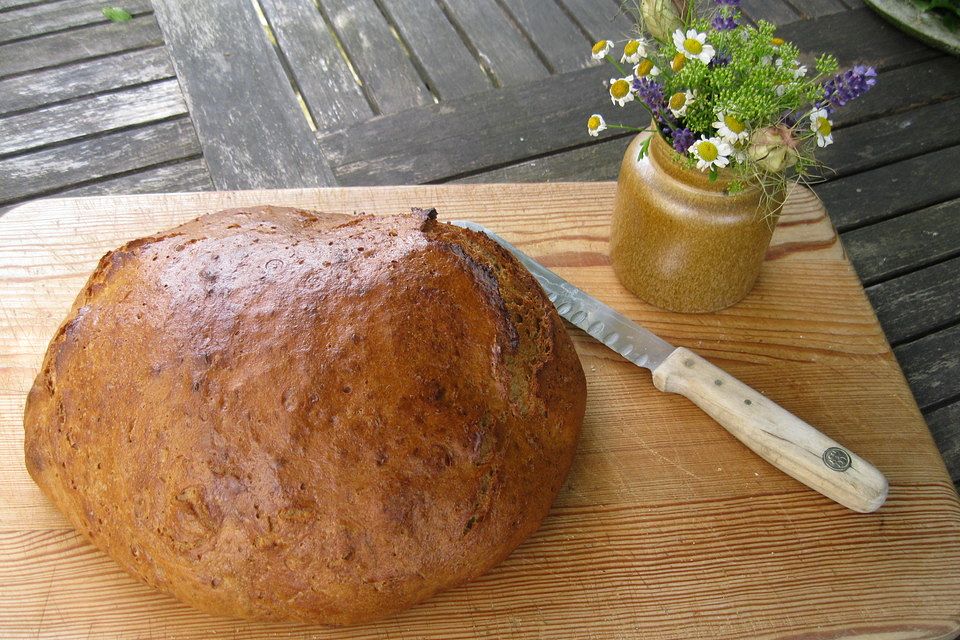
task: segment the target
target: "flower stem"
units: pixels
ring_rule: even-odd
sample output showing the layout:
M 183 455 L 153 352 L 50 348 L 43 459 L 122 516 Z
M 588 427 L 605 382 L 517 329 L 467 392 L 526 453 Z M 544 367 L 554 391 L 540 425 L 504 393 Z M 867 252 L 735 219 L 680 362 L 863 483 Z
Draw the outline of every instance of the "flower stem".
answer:
M 620 75 L 623 76 L 625 75 L 622 67 L 611 55 L 607 54 L 606 58 L 617 70 Z

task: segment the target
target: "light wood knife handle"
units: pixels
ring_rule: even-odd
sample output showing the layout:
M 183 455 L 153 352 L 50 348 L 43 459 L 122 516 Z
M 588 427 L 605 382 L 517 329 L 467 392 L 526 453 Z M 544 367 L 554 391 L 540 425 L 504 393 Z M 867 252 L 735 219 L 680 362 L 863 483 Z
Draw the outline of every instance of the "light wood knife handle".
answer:
M 804 484 L 854 511 L 866 513 L 874 511 L 884 503 L 888 489 L 887 481 L 877 468 L 745 384 L 688 349 L 678 348 L 653 371 L 653 382 L 660 391 L 683 394 L 756 453 L 773 465 Z

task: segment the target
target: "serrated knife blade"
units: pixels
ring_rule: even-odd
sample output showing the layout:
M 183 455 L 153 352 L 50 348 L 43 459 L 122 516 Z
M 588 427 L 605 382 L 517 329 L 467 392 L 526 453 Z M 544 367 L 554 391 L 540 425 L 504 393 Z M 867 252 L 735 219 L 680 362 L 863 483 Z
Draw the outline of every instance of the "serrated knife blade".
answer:
M 676 348 L 648 330 L 573 285 L 531 258 L 500 236 L 481 225 L 470 221 L 456 220 L 452 224 L 483 233 L 511 252 L 530 272 L 541 286 L 562 317 L 631 362 L 652 371 L 659 366 Z
M 615 310 L 587 294 L 528 256 L 501 237 L 480 224 L 459 220 L 452 224 L 484 234 L 505 248 L 525 266 L 539 283 L 561 316 L 634 364 L 651 370 L 654 385 L 659 391 L 684 395 L 752 450 L 774 466 L 803 483 L 845 506 L 858 512 L 872 512 L 885 502 L 888 489 L 887 479 L 874 466 L 763 395 L 690 350 L 682 347 L 676 348 Z

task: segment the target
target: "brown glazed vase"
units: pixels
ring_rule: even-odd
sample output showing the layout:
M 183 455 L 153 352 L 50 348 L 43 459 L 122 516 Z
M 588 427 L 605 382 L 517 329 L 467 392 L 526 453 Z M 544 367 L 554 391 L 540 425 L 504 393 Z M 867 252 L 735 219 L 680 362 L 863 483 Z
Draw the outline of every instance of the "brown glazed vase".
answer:
M 654 134 L 646 156 L 638 161 L 641 144 L 647 134 L 641 134 L 628 146 L 619 174 L 611 230 L 611 259 L 620 281 L 632 292 L 645 301 L 668 310 L 682 312 L 710 312 L 730 306 L 743 298 L 752 288 L 757 278 L 782 206 L 782 197 L 765 200 L 759 187 L 750 187 L 734 195 L 725 193 L 732 177 L 722 172 L 716 181 L 710 183 L 708 174 L 682 165 L 675 151 L 658 135 Z

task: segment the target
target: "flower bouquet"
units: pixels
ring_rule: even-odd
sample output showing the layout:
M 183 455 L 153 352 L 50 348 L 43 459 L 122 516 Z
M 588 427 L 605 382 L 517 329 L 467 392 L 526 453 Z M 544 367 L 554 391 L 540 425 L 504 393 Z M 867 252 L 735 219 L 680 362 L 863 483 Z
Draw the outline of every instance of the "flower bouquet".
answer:
M 674 311 L 710 312 L 735 303 L 750 291 L 758 275 L 790 184 L 808 181 L 817 171 L 816 151 L 833 143 L 833 113 L 877 84 L 876 70 L 858 65 L 840 74 L 835 56 L 825 54 L 805 62 L 796 46 L 776 35 L 774 25 L 760 20 L 755 27 L 743 21 L 737 0 L 716 0 L 700 8 L 692 0 L 678 13 L 668 0 L 641 0 L 635 7 L 639 35 L 621 44 L 602 39 L 593 46 L 593 58 L 607 60 L 619 71 L 607 88 L 612 103 L 620 108 L 636 103 L 652 117 L 651 129 L 607 122 L 601 114 L 592 114 L 587 122 L 589 134 L 595 136 L 608 127 L 640 132 L 628 149 L 619 174 L 611 234 L 611 255 L 614 268 L 626 287 L 648 302 Z
M 682 18 L 667 0 L 643 0 L 635 9 L 641 36 L 623 43 L 618 60 L 613 54 L 615 43 L 606 39 L 593 45 L 593 58 L 608 60 L 618 71 L 619 77 L 611 78 L 608 89 L 612 104 L 623 107 L 634 100 L 650 114 L 657 132 L 692 166 L 716 179 L 719 170 L 728 169 L 737 176 L 728 187 L 733 193 L 751 183 L 764 185 L 769 193 L 779 191 L 788 174 L 794 179 L 806 180 L 815 166 L 815 149 L 833 143 L 833 113 L 871 88 L 878 78 L 874 68 L 859 65 L 839 74 L 836 57 L 824 53 L 813 62 L 813 72 L 801 62 L 799 48 L 775 35 L 775 26 L 762 20 L 754 27 L 743 22 L 739 9 L 739 0 L 715 0 L 708 12 L 699 11 L 696 2 L 688 2 Z M 600 113 L 588 118 L 588 133 L 595 136 L 606 128 L 639 129 L 623 124 L 608 124 Z M 647 153 L 649 139 L 640 154 Z

